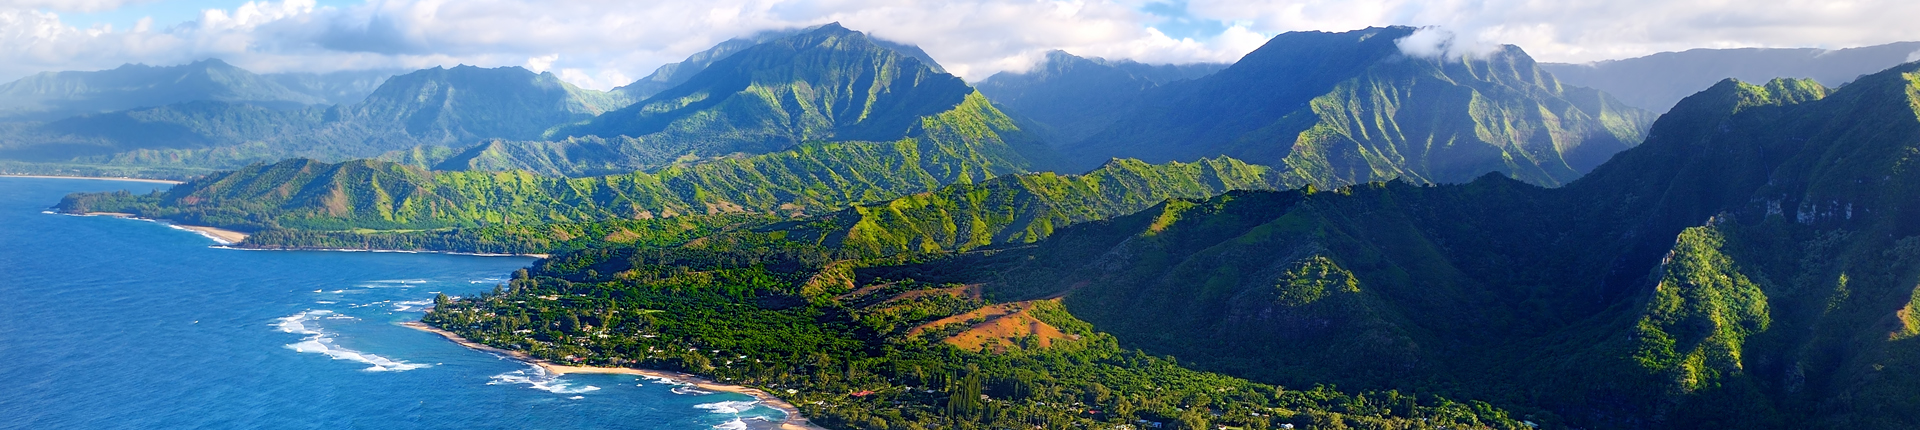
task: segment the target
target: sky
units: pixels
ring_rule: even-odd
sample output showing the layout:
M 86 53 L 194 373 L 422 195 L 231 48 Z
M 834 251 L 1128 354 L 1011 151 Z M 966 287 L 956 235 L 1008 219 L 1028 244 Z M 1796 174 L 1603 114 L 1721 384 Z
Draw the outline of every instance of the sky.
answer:
M 487 67 L 518 66 L 554 74 L 581 87 L 609 90 L 725 40 L 762 31 L 837 23 L 881 38 L 919 45 L 951 72 L 974 82 L 1001 71 L 1024 71 L 1054 48 L 1080 55 L 1158 63 L 1231 62 L 1280 33 L 1290 31 L 1343 31 L 1390 24 L 1433 27 L 1455 47 L 1518 45 L 1542 62 L 1586 62 L 1697 48 L 1770 47 L 1846 48 L 1920 39 L 1920 0 L 1055 0 L 644 0 L 640 1 L 430 0 L 0 0 L 0 83 L 43 71 L 108 69 L 127 63 L 174 65 L 214 57 L 259 73 L 422 68 L 463 64 Z

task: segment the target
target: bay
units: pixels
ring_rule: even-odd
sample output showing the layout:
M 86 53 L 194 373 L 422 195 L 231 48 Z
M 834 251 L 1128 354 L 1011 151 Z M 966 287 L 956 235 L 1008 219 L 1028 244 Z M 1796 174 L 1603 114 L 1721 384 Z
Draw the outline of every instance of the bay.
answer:
M 533 259 L 408 253 L 254 251 L 219 248 L 212 239 L 160 223 L 129 219 L 59 215 L 45 211 L 70 192 L 121 190 L 143 193 L 168 185 L 138 182 L 0 177 L 0 364 L 0 429 L 304 428 L 460 429 L 471 428 L 612 428 L 667 429 L 743 428 L 781 415 L 740 394 L 675 394 L 671 384 L 625 375 L 544 375 L 524 363 L 459 346 L 435 335 L 402 327 L 398 323 L 418 320 L 436 292 L 456 296 L 486 292 Z

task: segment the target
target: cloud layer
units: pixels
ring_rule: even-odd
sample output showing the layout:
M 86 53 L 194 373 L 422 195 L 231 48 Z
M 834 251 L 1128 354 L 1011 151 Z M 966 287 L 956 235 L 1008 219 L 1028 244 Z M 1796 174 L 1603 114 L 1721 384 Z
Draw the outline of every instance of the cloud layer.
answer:
M 139 0 L 0 0 L 0 81 L 42 71 L 103 69 L 124 63 L 175 64 L 213 56 L 260 72 L 429 67 L 439 65 L 521 66 L 555 73 L 578 85 L 603 89 L 628 83 L 657 67 L 730 38 L 767 30 L 838 22 L 883 38 L 920 45 L 953 72 L 974 81 L 1002 70 L 1024 70 L 1053 48 L 1084 55 L 1154 62 L 1233 61 L 1279 32 L 1302 30 L 1340 31 L 1382 25 L 1444 26 L 1446 33 L 1424 32 L 1411 49 L 1455 50 L 1515 43 L 1544 61 L 1589 61 L 1700 47 L 1780 46 L 1844 47 L 1920 39 L 1920 28 L 1903 21 L 1920 13 L 1920 3 L 1909 0 L 1860 0 L 1844 2 L 1764 1 L 1584 0 L 1545 2 L 1530 0 L 962 0 L 938 1 L 826 0 L 746 0 L 680 1 L 386 0 L 341 7 L 317 6 L 313 0 L 239 3 L 229 9 L 205 10 L 193 21 L 161 24 L 146 19 L 129 28 L 84 27 L 63 21 L 59 13 L 111 10 Z

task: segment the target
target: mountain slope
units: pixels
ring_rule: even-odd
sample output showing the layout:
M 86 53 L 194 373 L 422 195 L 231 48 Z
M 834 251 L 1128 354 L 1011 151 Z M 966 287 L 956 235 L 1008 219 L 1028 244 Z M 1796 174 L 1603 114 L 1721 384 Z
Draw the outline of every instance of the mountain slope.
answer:
M 1113 61 L 1097 58 L 1083 58 L 1061 51 L 1049 51 L 1044 61 L 1025 73 L 1000 72 L 977 84 L 979 90 L 1012 115 L 1029 119 L 1043 126 L 1050 135 L 1049 139 L 1058 142 L 1076 142 L 1110 125 L 1117 114 L 1130 107 L 1147 90 L 1178 81 L 1200 78 L 1226 68 L 1225 64 L 1148 65 L 1127 60 Z
M 345 111 L 343 119 L 360 123 L 359 127 L 387 131 L 401 131 L 414 140 L 432 142 L 457 142 L 484 138 L 527 139 L 536 138 L 551 127 L 589 118 L 624 104 L 622 98 L 602 92 L 577 88 L 548 73 L 535 74 L 520 67 L 486 69 L 470 66 L 460 66 L 450 69 L 436 67 L 390 78 L 362 102 Z
M 321 103 L 333 105 L 348 105 L 360 103 L 389 78 L 407 73 L 405 70 L 351 70 L 323 73 L 286 72 L 260 75 L 274 81 L 291 90 L 319 98 Z
M 602 115 L 585 124 L 556 131 L 551 137 L 579 136 L 632 137 L 631 146 L 645 146 L 646 158 L 627 162 L 642 169 L 657 168 L 683 156 L 706 158 L 738 153 L 757 154 L 777 151 L 808 141 L 845 140 L 889 141 L 907 136 L 922 118 L 945 112 L 960 104 L 973 90 L 959 79 L 911 54 L 834 24 L 758 44 L 712 63 L 681 85 L 657 94 L 643 102 Z
M 1081 175 L 1063 175 L 1047 172 L 1004 176 L 977 183 L 959 183 L 928 192 L 870 204 L 859 204 L 835 213 L 762 230 L 784 232 L 784 240 L 817 245 L 852 256 L 884 256 L 900 254 L 965 251 L 988 246 L 1032 243 L 1044 239 L 1061 227 L 1134 213 L 1171 198 L 1203 198 L 1235 190 L 1273 190 L 1289 188 L 1275 170 L 1223 157 L 1191 163 L 1146 164 L 1137 160 L 1116 160 L 1101 168 Z
M 45 120 L 85 113 L 96 113 L 196 101 L 244 102 L 284 108 L 324 102 L 322 98 L 290 89 L 273 80 L 215 59 L 209 59 L 178 66 L 158 67 L 130 64 L 109 70 L 86 72 L 71 71 L 42 73 L 0 85 L 0 117 L 11 116 Z
M 663 65 L 647 76 L 627 85 L 615 88 L 609 92 L 621 94 L 635 101 L 644 100 L 654 95 L 684 83 L 715 62 L 769 40 L 790 36 L 800 30 L 762 32 L 749 37 L 729 39 L 708 49 L 691 55 L 683 61 Z
M 970 182 L 1028 170 L 1027 162 L 1016 149 L 1022 143 L 1002 141 L 1002 135 L 1018 135 L 1018 130 L 977 95 L 953 111 L 923 119 L 914 137 L 890 142 L 839 142 L 806 144 L 789 151 L 670 167 L 656 171 L 573 179 L 540 176 L 526 172 L 435 172 L 389 162 L 365 160 L 334 164 L 297 159 L 219 174 L 184 184 L 158 196 L 91 195 L 74 201 L 69 210 L 96 211 L 109 206 L 153 216 L 246 229 L 287 228 L 316 230 L 437 228 L 505 223 L 571 222 L 715 213 L 757 212 L 803 213 L 832 211 L 852 202 L 882 200 L 958 182 Z
M 584 120 L 626 102 L 614 94 L 576 88 L 549 74 L 536 74 L 517 67 L 490 69 L 462 66 L 422 70 L 384 80 L 378 89 L 358 103 L 328 107 L 311 106 L 291 110 L 271 109 L 249 102 L 201 101 L 83 115 L 42 123 L 17 123 L 0 137 L 0 156 L 18 160 L 99 164 L 136 167 L 231 168 L 294 157 L 336 160 L 363 157 L 427 145 L 464 145 L 489 139 L 532 139 L 554 126 Z M 317 88 L 328 88 L 331 78 L 312 77 Z
M 1913 54 L 1920 51 L 1920 42 L 1900 42 L 1882 45 L 1834 50 L 1808 48 L 1800 49 L 1758 48 L 1724 49 L 1695 49 L 1678 52 L 1665 52 L 1641 57 L 1582 64 L 1542 63 L 1540 67 L 1552 73 L 1565 84 L 1596 88 L 1618 97 L 1625 104 L 1655 112 L 1665 112 L 1681 99 L 1728 77 L 1750 82 L 1762 82 L 1775 78 L 1809 78 L 1828 86 L 1840 86 L 1857 78 L 1914 59 Z
M 1621 105 L 1600 93 L 1564 88 L 1520 50 L 1510 46 L 1488 54 L 1447 58 L 1412 57 L 1402 53 L 1397 42 L 1417 30 L 1403 26 L 1338 33 L 1300 32 L 1282 34 L 1223 71 L 1180 86 L 1161 89 L 1105 130 L 1061 150 L 1085 165 L 1116 156 L 1155 162 L 1227 155 L 1254 163 L 1283 166 L 1305 181 L 1331 186 L 1399 178 L 1422 183 L 1462 182 L 1494 170 L 1533 184 L 1561 186 L 1638 141 L 1651 114 Z

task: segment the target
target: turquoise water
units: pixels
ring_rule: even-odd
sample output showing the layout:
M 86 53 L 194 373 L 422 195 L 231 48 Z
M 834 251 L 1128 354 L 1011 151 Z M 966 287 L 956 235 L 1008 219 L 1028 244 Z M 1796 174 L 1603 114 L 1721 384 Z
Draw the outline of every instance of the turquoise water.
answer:
M 396 325 L 418 319 L 436 292 L 457 296 L 488 290 L 532 259 L 399 253 L 254 251 L 216 248 L 209 238 L 158 223 L 126 219 L 58 215 L 42 212 L 69 192 L 128 189 L 143 193 L 163 185 L 133 182 L 0 177 L 0 364 L 0 429 L 323 428 L 421 429 L 454 428 L 622 428 L 667 429 L 742 428 L 781 414 L 737 394 L 675 394 L 671 384 L 622 375 L 568 375 L 554 379 L 520 362 L 458 346 L 436 335 Z

